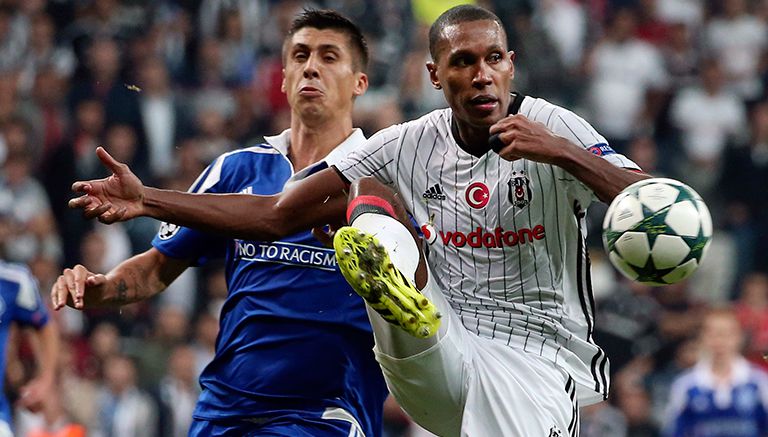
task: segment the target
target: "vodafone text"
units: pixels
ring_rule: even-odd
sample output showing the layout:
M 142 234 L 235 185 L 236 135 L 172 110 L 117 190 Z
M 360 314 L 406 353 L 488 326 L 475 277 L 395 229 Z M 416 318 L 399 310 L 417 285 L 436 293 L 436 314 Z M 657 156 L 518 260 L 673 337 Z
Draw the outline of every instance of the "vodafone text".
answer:
M 522 228 L 516 231 L 512 230 L 506 231 L 500 227 L 495 228 L 492 232 L 488 231 L 484 232 L 482 228 L 478 227 L 473 231 L 466 234 L 460 231 L 440 231 L 439 234 L 442 240 L 445 245 L 452 245 L 456 247 L 463 247 L 467 245 L 474 248 L 481 247 L 493 248 L 507 246 L 511 247 L 520 244 L 531 243 L 535 240 L 542 240 L 545 236 L 545 230 L 543 225 L 536 225 L 532 229 Z

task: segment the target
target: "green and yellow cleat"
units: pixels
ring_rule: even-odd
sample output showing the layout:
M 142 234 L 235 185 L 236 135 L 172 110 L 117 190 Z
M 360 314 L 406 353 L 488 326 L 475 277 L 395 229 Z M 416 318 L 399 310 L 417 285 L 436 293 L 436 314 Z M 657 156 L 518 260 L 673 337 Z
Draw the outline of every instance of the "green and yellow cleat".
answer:
M 427 338 L 436 334 L 440 324 L 440 314 L 432 303 L 394 266 L 386 250 L 375 237 L 355 228 L 346 226 L 341 228 L 336 232 L 333 243 L 340 270 L 355 291 L 375 310 L 387 321 L 400 327 L 413 336 L 420 338 Z

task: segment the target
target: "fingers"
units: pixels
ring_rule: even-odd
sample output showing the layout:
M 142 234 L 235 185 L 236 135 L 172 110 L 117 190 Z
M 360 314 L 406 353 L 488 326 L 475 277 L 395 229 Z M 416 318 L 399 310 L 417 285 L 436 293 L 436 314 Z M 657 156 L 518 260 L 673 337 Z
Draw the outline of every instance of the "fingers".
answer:
M 64 284 L 67 290 L 67 294 L 71 297 L 75 308 L 82 309 L 82 292 L 78 289 L 82 289 L 82 285 L 78 285 L 75 271 L 72 269 L 65 269 L 64 274 Z
M 105 274 L 89 274 L 86 279 L 85 284 L 88 287 L 97 287 L 101 286 L 105 284 L 107 280 Z
M 116 211 L 110 212 L 113 208 L 112 202 L 100 203 L 99 199 L 88 195 L 84 195 L 70 200 L 68 203 L 69 208 L 76 209 L 83 209 L 83 218 L 90 219 L 96 218 L 105 223 L 113 223 L 121 219 L 127 211 L 124 206 Z
M 34 380 L 24 386 L 19 391 L 20 395 L 18 400 L 19 404 L 33 412 L 37 412 L 41 410 L 44 404 L 46 397 L 47 390 L 36 380 Z
M 114 159 L 103 147 L 99 146 L 96 150 L 96 155 L 105 166 L 113 173 L 117 175 L 123 174 L 127 172 L 127 166 Z
M 74 306 L 74 291 L 70 292 L 70 279 L 66 276 L 71 274 L 71 269 L 67 269 L 57 280 L 52 287 L 51 297 L 54 310 L 59 310 L 69 303 Z
M 105 203 L 98 206 L 91 208 L 85 209 L 83 212 L 83 217 L 87 219 L 99 218 L 101 221 L 101 217 L 109 211 L 112 207 L 112 203 Z
M 69 293 L 63 276 L 59 276 L 59 277 L 52 287 L 51 294 L 52 305 L 54 310 L 59 310 L 65 306 L 67 302 L 67 297 Z
M 74 209 L 83 209 L 85 210 L 95 205 L 100 205 L 101 203 L 99 199 L 87 194 L 76 198 L 70 199 L 68 203 L 68 207 Z
M 510 115 L 503 118 L 491 126 L 489 129 L 491 135 L 505 131 L 518 130 L 530 130 L 532 125 L 532 121 L 523 115 L 519 114 Z
M 109 213 L 110 212 L 106 212 L 111 208 L 111 204 L 108 204 L 110 207 L 98 214 L 98 220 L 102 223 L 107 224 L 111 224 L 122 220 L 125 215 L 127 211 L 127 207 L 120 207 L 117 211 Z
M 327 247 L 333 247 L 333 238 L 335 234 L 335 230 L 331 227 L 327 232 L 324 228 L 318 227 L 312 229 L 312 235 L 323 245 Z
M 73 183 L 72 188 L 71 186 L 72 191 L 79 193 L 88 193 L 92 190 L 92 186 L 89 182 L 81 181 L 77 181 Z
M 99 285 L 106 279 L 101 275 L 94 275 L 81 265 L 78 265 L 73 268 L 66 268 L 54 284 L 51 291 L 52 306 L 56 310 L 63 308 L 69 302 L 77 309 L 83 309 L 86 284 L 90 286 Z

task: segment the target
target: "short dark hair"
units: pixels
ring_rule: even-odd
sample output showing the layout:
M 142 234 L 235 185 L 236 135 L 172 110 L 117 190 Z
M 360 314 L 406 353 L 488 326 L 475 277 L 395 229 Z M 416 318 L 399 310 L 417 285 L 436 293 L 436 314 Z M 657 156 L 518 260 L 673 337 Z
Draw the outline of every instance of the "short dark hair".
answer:
M 465 22 L 485 20 L 494 21 L 504 30 L 504 27 L 499 17 L 492 12 L 479 6 L 471 5 L 460 5 L 447 10 L 441 14 L 431 26 L 429 30 L 429 48 L 430 54 L 433 60 L 437 61 L 437 46 L 442 36 L 442 32 L 445 27 Z
M 347 35 L 350 44 L 356 56 L 353 55 L 353 65 L 356 70 L 365 72 L 367 69 L 369 57 L 368 45 L 360 29 L 347 18 L 335 11 L 324 9 L 304 9 L 293 21 L 283 44 L 283 57 L 289 41 L 295 33 L 304 28 L 313 28 L 321 30 L 329 29 L 334 30 Z

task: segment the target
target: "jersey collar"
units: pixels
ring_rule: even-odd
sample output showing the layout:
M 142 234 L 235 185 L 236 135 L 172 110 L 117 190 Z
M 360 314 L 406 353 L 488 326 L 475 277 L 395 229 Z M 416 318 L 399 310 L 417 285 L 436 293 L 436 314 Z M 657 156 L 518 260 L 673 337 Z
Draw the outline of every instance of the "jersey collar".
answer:
M 711 364 L 708 359 L 704 359 L 693 366 L 693 372 L 697 380 L 701 385 L 712 389 L 716 389 L 715 377 L 711 370 Z M 747 383 L 749 380 L 749 372 L 750 366 L 747 360 L 742 357 L 736 358 L 732 368 L 731 379 L 731 386 Z
M 300 179 L 305 177 L 320 170 L 340 163 L 346 156 L 366 142 L 366 138 L 363 132 L 360 128 L 354 128 L 351 134 L 320 161 L 308 166 L 294 175 L 291 179 Z M 264 138 L 267 143 L 287 157 L 290 140 L 290 129 L 287 129 L 277 135 L 273 136 L 265 136 Z
M 488 149 L 483 151 L 479 150 L 474 153 L 469 151 L 474 149 L 470 147 L 461 139 L 457 123 L 454 117 L 452 115 L 450 126 L 452 135 L 457 145 L 466 152 L 478 158 L 480 158 L 493 148 L 491 144 L 488 145 Z M 525 95 L 517 92 L 510 92 L 511 97 L 507 113 L 509 115 L 513 115 L 518 113 L 524 99 L 525 99 Z
M 360 128 L 354 128 L 351 134 L 341 143 L 322 159 L 330 165 L 334 165 L 341 161 L 348 154 L 364 143 L 366 139 Z M 290 142 L 290 129 L 287 129 L 277 135 L 264 137 L 265 141 L 271 146 L 283 154 L 287 156 Z

